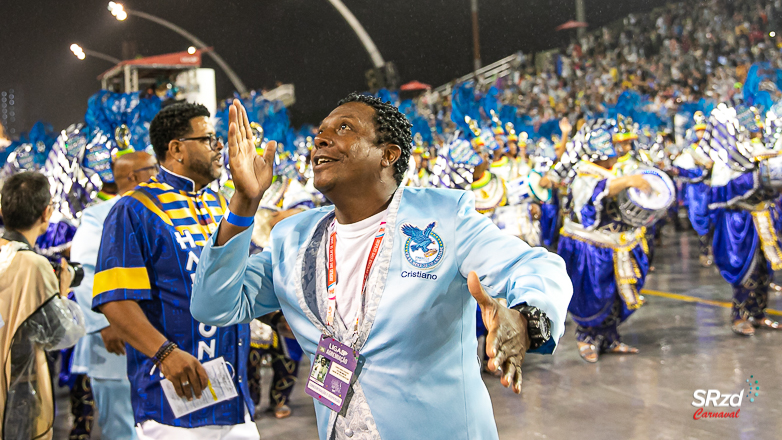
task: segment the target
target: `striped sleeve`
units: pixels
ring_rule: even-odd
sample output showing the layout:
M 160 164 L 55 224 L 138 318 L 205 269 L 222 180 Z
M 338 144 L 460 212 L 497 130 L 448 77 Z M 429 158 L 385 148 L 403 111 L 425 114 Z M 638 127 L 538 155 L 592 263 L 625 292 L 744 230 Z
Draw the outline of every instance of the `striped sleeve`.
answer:
M 94 275 L 92 308 L 97 312 L 102 304 L 113 301 L 132 300 L 139 301 L 151 299 L 151 285 L 145 255 L 148 255 L 146 235 L 144 228 L 145 223 L 140 219 L 139 214 L 134 208 L 139 202 L 132 197 L 123 197 L 112 209 L 105 221 Z

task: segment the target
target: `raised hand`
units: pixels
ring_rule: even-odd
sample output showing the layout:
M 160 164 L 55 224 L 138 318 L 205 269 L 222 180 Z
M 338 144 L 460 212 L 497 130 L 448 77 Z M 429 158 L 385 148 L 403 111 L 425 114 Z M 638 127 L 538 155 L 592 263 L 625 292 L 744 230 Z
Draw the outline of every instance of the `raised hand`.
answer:
M 483 288 L 476 273 L 470 272 L 467 279 L 469 291 L 479 304 L 485 326 L 488 332 L 486 339 L 486 353 L 489 358 L 488 369 L 493 372 L 499 370 L 503 372 L 501 382 L 503 386 L 512 388 L 517 395 L 521 392 L 522 378 L 521 366 L 527 349 L 530 345 L 530 341 L 527 331 L 527 321 L 519 312 L 508 308 L 487 294 Z
M 568 118 L 567 117 L 563 117 L 559 122 L 559 126 L 562 133 L 563 138 L 567 136 L 571 132 L 572 128 L 572 126 Z
M 229 163 L 232 177 L 236 190 L 234 197 L 238 196 L 246 201 L 256 201 L 255 209 L 265 191 L 271 184 L 273 176 L 274 156 L 276 148 L 276 142 L 272 141 L 267 144 L 263 156 L 258 155 L 256 151 L 253 136 L 246 110 L 238 99 L 235 99 L 229 110 L 229 126 L 228 141 Z M 254 215 L 255 208 L 252 212 L 235 212 L 240 215 Z

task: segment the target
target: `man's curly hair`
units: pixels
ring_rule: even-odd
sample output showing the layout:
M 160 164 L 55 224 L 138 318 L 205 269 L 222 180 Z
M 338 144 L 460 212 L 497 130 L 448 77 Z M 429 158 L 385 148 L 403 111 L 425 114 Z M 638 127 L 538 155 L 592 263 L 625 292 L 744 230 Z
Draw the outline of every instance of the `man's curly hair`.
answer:
M 151 144 L 159 162 L 165 161 L 169 143 L 173 140 L 185 137 L 191 132 L 192 128 L 190 121 L 196 117 L 210 117 L 210 112 L 204 105 L 184 102 L 170 105 L 163 108 L 153 119 L 150 124 L 149 131 Z
M 411 124 L 403 113 L 390 103 L 384 102 L 380 99 L 373 96 L 360 94 L 353 92 L 339 102 L 338 106 L 352 102 L 363 103 L 375 109 L 375 126 L 377 134 L 376 144 L 388 143 L 398 145 L 401 150 L 400 156 L 394 165 L 394 177 L 399 185 L 403 181 L 404 175 L 408 168 L 412 149 L 412 143 Z

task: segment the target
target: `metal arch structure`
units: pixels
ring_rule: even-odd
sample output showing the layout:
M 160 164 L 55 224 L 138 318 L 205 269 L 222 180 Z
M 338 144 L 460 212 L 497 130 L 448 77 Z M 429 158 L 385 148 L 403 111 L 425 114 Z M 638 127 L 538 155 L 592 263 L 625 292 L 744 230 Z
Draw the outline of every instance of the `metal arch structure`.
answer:
M 118 64 L 122 61 L 118 59 L 109 55 L 91 50 L 82 48 L 83 53 L 86 55 L 102 59 L 106 61 L 110 62 L 114 64 Z
M 359 21 L 341 0 L 329 0 L 330 4 L 337 10 L 354 31 L 369 55 L 375 68 L 380 68 L 385 65 L 385 61 L 371 38 Z M 208 46 L 202 41 L 184 29 L 168 21 L 153 15 L 144 12 L 122 8 L 125 13 L 151 21 L 161 25 L 179 34 L 187 39 L 199 49 L 206 49 Z M 206 53 L 213 59 L 229 78 L 234 86 L 240 94 L 246 94 L 247 88 L 235 72 L 216 51 L 213 50 Z
M 144 12 L 127 9 L 123 10 L 129 15 L 136 16 L 159 24 L 179 34 L 190 41 L 197 49 L 208 49 L 208 46 L 202 41 L 182 28 L 168 21 Z M 247 88 L 238 76 L 222 57 L 215 50 L 205 51 L 218 65 L 228 77 L 240 95 L 247 93 Z
M 385 65 L 385 61 L 371 38 L 361 24 L 347 7 L 341 0 L 328 0 L 331 4 L 338 11 L 351 27 L 358 37 L 371 58 L 375 68 L 380 68 Z

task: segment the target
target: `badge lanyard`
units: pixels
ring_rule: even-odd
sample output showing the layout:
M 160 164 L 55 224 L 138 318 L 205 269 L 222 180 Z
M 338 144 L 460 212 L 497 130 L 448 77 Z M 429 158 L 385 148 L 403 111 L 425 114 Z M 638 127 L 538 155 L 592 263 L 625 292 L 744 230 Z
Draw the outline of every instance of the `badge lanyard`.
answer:
M 336 285 L 337 281 L 336 260 L 336 246 L 337 236 L 334 222 L 332 222 L 329 231 L 328 254 L 328 266 L 327 279 L 328 301 L 326 323 L 329 326 L 333 326 L 336 306 Z M 380 248 L 385 232 L 386 221 L 380 223 L 380 227 L 374 238 L 366 266 L 361 290 L 362 302 L 361 313 L 357 313 L 354 331 L 358 330 L 359 321 L 363 311 L 365 300 L 366 285 L 374 262 L 380 250 Z

